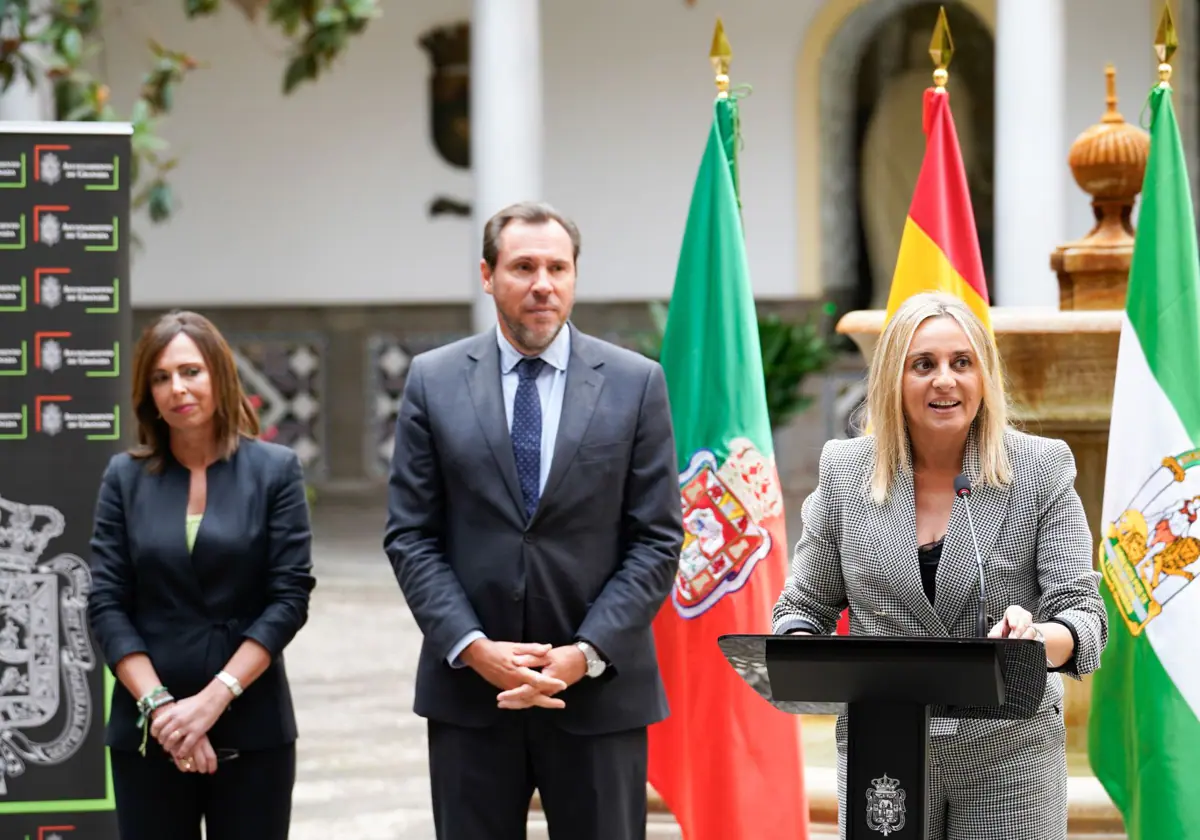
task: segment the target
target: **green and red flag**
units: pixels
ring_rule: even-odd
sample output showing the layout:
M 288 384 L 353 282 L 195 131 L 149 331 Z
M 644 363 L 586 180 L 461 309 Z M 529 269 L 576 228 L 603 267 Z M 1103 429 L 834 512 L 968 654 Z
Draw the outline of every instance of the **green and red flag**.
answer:
M 737 98 L 718 98 L 691 200 L 660 357 L 667 381 L 676 438 L 685 538 L 673 591 L 654 623 L 657 651 L 671 709 L 670 718 L 650 728 L 649 777 L 682 828 L 684 840 L 748 840 L 769 837 L 806 838 L 809 822 L 798 719 L 773 708 L 737 675 L 718 648 L 717 637 L 732 633 L 770 633 L 770 612 L 786 580 L 788 558 L 783 502 L 769 421 L 756 309 L 749 274 L 737 185 L 736 157 L 738 106 Z

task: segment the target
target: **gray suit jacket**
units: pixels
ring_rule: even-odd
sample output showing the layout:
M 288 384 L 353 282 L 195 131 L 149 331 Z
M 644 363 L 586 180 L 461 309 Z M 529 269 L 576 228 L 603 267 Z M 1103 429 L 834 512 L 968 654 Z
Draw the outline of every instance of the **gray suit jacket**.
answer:
M 773 631 L 782 634 L 802 620 L 830 634 L 842 610 L 848 605 L 852 635 L 968 637 L 974 635 L 979 593 L 979 575 L 963 505 L 956 501 L 948 524 L 936 580 L 935 603 L 931 605 L 922 587 L 917 556 L 914 491 L 911 475 L 899 475 L 887 504 L 879 506 L 871 499 L 868 485 L 874 461 L 873 436 L 827 442 L 821 455 L 818 487 L 802 507 L 804 530 L 795 550 L 791 573 L 773 611 Z M 1092 570 L 1092 535 L 1074 485 L 1076 471 L 1073 456 L 1066 443 L 1010 430 L 1005 437 L 1014 475 L 1007 488 L 981 484 L 978 452 L 973 435 L 968 441 L 963 471 L 972 482 L 971 511 L 985 572 L 988 614 L 998 618 L 1010 604 L 1029 610 L 1038 622 L 1061 618 L 1074 629 L 1079 644 L 1065 672 L 1077 678 L 1098 668 L 1107 637 L 1107 614 L 1098 590 L 1099 574 Z M 973 739 L 1009 727 L 1048 726 L 1047 739 L 1061 737 L 1063 685 L 1059 673 L 1050 673 L 1042 710 L 1034 721 L 957 720 L 934 717 L 931 735 L 954 733 Z M 839 743 L 844 745 L 844 718 L 838 725 Z
M 585 735 L 646 726 L 667 717 L 668 707 L 658 669 L 651 623 L 672 587 L 683 537 L 675 446 L 663 369 L 648 358 L 586 335 L 573 328 L 563 407 L 550 471 L 536 512 L 526 520 L 503 403 L 498 346 L 493 329 L 415 357 L 410 368 L 396 430 L 384 546 L 406 599 L 424 636 L 417 676 L 415 711 L 420 715 L 463 726 L 483 726 L 497 720 L 496 690 L 469 668 L 451 668 L 446 657 L 465 634 L 478 629 L 493 640 L 567 645 L 580 638 L 593 644 L 610 665 L 602 677 L 584 679 L 561 694 L 567 708 L 549 715 L 566 730 Z

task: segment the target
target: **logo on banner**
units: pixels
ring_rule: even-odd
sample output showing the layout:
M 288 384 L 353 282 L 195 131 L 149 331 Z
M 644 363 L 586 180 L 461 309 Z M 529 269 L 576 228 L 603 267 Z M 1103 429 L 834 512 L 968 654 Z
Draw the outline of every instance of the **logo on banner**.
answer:
M 41 421 L 41 430 L 46 434 L 53 437 L 60 433 L 63 428 L 63 413 L 57 402 L 50 402 L 42 406 Z
M 58 278 L 53 275 L 49 275 L 41 280 L 39 288 L 40 303 L 44 306 L 51 309 L 56 308 L 62 301 L 62 286 Z
M 40 163 L 38 171 L 38 178 L 43 182 L 50 185 L 57 183 L 61 179 L 62 173 L 62 167 L 61 162 L 58 156 L 52 152 L 48 152 L 40 156 Z
M 7 441 L 24 440 L 28 438 L 28 410 L 26 406 L 0 405 L 0 442 Z
M 868 828 L 885 836 L 901 831 L 906 823 L 906 793 L 897 780 L 886 775 L 872 780 L 872 787 L 866 791 L 867 802 L 866 819 Z
M 0 377 L 15 376 L 26 376 L 28 368 L 27 357 L 28 346 L 27 342 L 23 341 L 15 345 L 8 345 L 0 344 Z
M 83 434 L 87 440 L 98 440 L 111 441 L 120 439 L 120 424 L 119 405 L 104 409 L 86 410 L 69 395 L 40 395 L 35 398 L 34 409 L 34 431 L 54 438 L 63 434 Z
M 68 760 L 79 750 L 91 725 L 92 705 L 87 678 L 96 661 L 88 634 L 85 611 L 91 584 L 89 568 L 83 559 L 66 552 L 43 560 L 51 541 L 65 532 L 65 517 L 55 508 L 43 505 L 29 505 L 0 497 L 0 757 L 0 795 L 7 794 L 7 779 L 22 775 L 31 766 L 53 766 Z M 65 713 L 61 731 L 48 741 L 33 741 L 26 733 L 50 723 L 61 712 Z
M 49 246 L 55 246 L 61 239 L 62 230 L 61 224 L 57 216 L 53 212 L 48 212 L 41 215 L 38 224 L 38 229 L 39 241 Z
M 35 367 L 53 373 L 65 367 L 83 369 L 88 377 L 116 377 L 119 372 L 119 342 L 114 342 L 110 348 L 83 348 L 67 342 L 72 338 L 72 333 L 64 331 L 45 332 L 35 332 Z
M 23 312 L 27 309 L 26 288 L 26 278 L 22 277 L 19 283 L 8 283 L 0 282 L 0 312 Z
M 80 160 L 71 154 L 72 146 L 65 144 L 39 144 L 34 146 L 34 168 L 40 181 L 49 185 L 55 184 L 62 180 L 88 181 L 87 190 L 119 190 L 119 158 L 115 155 L 109 160 L 100 161 L 92 160 Z
M 34 240 L 52 248 L 61 242 L 76 242 L 85 244 L 85 250 L 96 251 L 115 251 L 118 247 L 118 229 L 116 216 L 105 222 L 89 222 L 69 221 L 64 217 L 72 211 L 69 205 L 35 205 L 34 210 Z
M 26 248 L 26 214 L 21 214 L 16 218 L 0 219 L 0 250 L 20 250 Z
M 53 825 L 48 826 L 39 826 L 37 830 L 37 835 L 33 838 L 27 838 L 27 840 L 69 840 L 63 836 L 63 832 L 71 832 L 75 831 L 75 826 Z
M 44 267 L 34 269 L 33 297 L 34 303 L 50 309 L 54 309 L 64 304 L 81 304 L 85 306 L 85 312 L 92 314 L 104 313 L 113 314 L 119 312 L 119 280 L 113 279 L 111 283 L 104 285 L 83 285 L 70 282 L 71 269 L 64 267 Z

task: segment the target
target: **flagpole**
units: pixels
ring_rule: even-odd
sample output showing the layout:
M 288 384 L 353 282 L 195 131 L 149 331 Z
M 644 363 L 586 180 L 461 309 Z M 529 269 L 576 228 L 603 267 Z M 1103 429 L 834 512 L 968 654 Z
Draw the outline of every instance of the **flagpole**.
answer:
M 1155 37 L 1155 52 L 1159 62 L 1158 70 L 1159 80 L 1158 88 L 1171 89 L 1170 79 L 1173 69 L 1170 62 L 1178 46 L 1177 32 L 1174 23 L 1169 1 L 1164 3 L 1163 11 Z
M 729 68 L 733 54 L 725 33 L 722 19 L 718 17 L 716 23 L 710 53 L 710 59 L 715 75 L 715 83 L 718 91 L 717 99 L 728 99 L 730 85 Z
M 944 7 L 939 7 L 939 14 L 930 43 L 929 52 L 935 66 L 933 74 L 934 88 L 936 93 L 945 93 L 945 86 L 948 81 L 948 69 L 954 53 L 954 46 Z
M 733 55 L 732 50 L 726 35 L 722 18 L 717 16 L 709 57 L 715 75 L 714 79 L 717 90 L 717 101 L 728 101 L 727 107 L 733 120 L 732 134 L 734 138 L 729 151 L 730 167 L 739 209 L 741 209 L 740 178 L 737 163 L 737 147 L 740 134 L 738 104 L 730 94 L 730 82 L 729 69 Z

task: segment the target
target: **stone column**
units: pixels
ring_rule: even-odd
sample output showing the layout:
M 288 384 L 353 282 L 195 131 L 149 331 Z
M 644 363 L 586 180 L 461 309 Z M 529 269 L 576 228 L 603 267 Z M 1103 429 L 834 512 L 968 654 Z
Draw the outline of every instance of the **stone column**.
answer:
M 471 162 L 474 178 L 472 261 L 473 327 L 479 331 L 496 323 L 493 300 L 482 291 L 477 268 L 484 224 L 493 213 L 512 202 L 542 199 L 543 124 L 541 39 L 539 0 L 474 0 L 471 39 Z
M 1065 185 L 1063 169 L 1068 146 L 1064 136 L 1065 68 L 1065 15 L 1062 0 L 1004 0 L 997 4 L 995 79 L 995 306 L 1056 306 L 1058 296 L 1054 281 L 1046 272 L 1046 257 L 1065 239 Z

